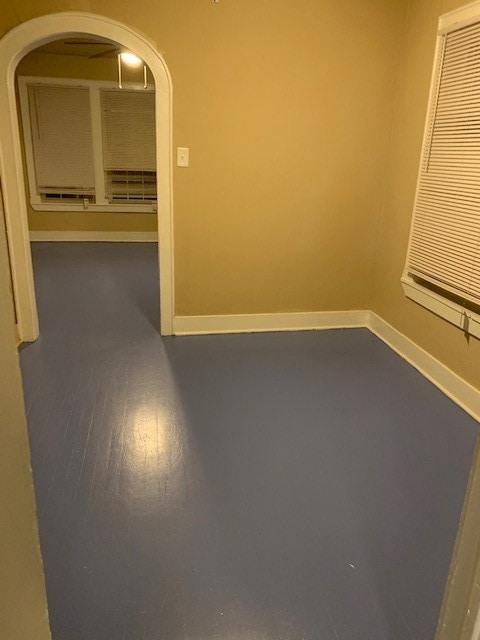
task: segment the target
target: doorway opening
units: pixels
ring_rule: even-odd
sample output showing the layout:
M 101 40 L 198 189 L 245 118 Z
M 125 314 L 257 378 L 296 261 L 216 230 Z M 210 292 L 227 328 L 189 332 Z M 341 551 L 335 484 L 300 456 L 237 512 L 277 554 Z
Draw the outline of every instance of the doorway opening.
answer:
M 24 23 L 6 34 L 0 41 L 0 108 L 4 116 L 0 123 L 0 169 L 3 179 L 4 202 L 17 318 L 17 329 L 20 340 L 26 342 L 35 340 L 39 333 L 37 309 L 35 298 L 25 186 L 26 178 L 23 163 L 20 130 L 20 112 L 15 89 L 15 75 L 19 62 L 33 50 L 57 41 L 79 41 L 91 39 L 135 53 L 143 61 L 150 71 L 155 90 L 155 127 L 157 218 L 160 277 L 160 314 L 162 335 L 172 334 L 174 309 L 172 220 L 171 83 L 169 72 L 160 54 L 152 44 L 127 26 L 102 16 L 92 14 L 68 12 L 43 16 Z

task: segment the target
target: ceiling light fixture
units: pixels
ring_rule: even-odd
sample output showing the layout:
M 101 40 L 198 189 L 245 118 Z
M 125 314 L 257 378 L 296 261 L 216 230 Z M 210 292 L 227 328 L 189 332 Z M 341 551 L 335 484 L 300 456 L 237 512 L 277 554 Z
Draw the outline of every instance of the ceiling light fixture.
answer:
M 148 89 L 147 67 L 143 60 L 139 57 L 132 53 L 127 51 L 125 51 L 118 54 L 118 84 L 120 89 L 124 88 L 123 87 L 122 82 L 122 62 L 128 66 L 133 67 L 138 67 L 143 64 L 143 88 Z
M 142 59 L 130 52 L 126 51 L 119 54 L 123 62 L 129 66 L 130 66 L 134 67 L 139 66 L 142 64 Z

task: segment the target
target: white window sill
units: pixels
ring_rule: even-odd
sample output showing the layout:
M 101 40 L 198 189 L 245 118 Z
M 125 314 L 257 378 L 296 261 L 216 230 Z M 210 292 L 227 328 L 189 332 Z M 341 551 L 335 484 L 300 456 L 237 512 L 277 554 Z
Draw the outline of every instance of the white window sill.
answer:
M 157 213 L 157 205 L 145 204 L 110 204 L 102 205 L 92 204 L 85 207 L 83 203 L 73 204 L 61 204 L 53 203 L 31 203 L 32 210 L 40 212 L 44 211 L 53 212 L 71 212 L 75 211 L 86 212 L 123 213 Z
M 401 278 L 402 285 L 406 296 L 469 334 L 480 339 L 480 315 L 444 297 L 424 287 L 416 282 L 407 274 Z

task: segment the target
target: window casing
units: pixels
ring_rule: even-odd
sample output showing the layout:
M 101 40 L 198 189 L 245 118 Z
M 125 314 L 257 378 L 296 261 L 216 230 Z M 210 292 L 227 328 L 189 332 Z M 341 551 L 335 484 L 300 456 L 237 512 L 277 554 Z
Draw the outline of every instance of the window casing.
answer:
M 480 1 L 474 4 L 441 17 L 432 79 L 407 259 L 402 281 L 406 295 L 469 333 L 480 338 Z
M 19 77 L 18 82 L 31 206 L 36 211 L 74 211 L 78 210 L 122 212 L 155 212 L 157 198 L 155 115 L 155 97 L 153 89 L 130 87 L 119 90 L 116 84 L 107 82 L 31 77 Z

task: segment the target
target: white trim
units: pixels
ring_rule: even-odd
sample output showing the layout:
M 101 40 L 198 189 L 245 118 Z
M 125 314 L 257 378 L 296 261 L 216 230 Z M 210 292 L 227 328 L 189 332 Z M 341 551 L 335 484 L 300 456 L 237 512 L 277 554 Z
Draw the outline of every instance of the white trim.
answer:
M 438 26 L 438 31 L 442 34 L 447 31 L 451 31 L 461 28 L 478 21 L 478 17 L 480 12 L 480 1 L 477 0 L 473 2 L 446 13 L 440 16 Z
M 21 341 L 33 341 L 38 335 L 38 322 L 32 270 L 25 190 L 25 179 L 23 167 L 19 129 L 19 120 L 15 91 L 15 71 L 19 62 L 25 55 L 39 46 L 57 39 L 85 35 L 100 37 L 118 42 L 141 57 L 148 66 L 154 77 L 156 97 L 156 124 L 158 224 L 160 280 L 161 331 L 163 335 L 171 335 L 173 328 L 174 293 L 172 155 L 172 90 L 170 74 L 164 60 L 153 44 L 129 27 L 104 16 L 79 12 L 65 12 L 38 17 L 21 24 L 7 33 L 0 41 L 0 158 L 0 174 L 2 178 L 4 203 L 14 290 L 14 297 Z
M 193 335 L 262 332 L 314 330 L 366 327 L 385 343 L 474 418 L 480 422 L 480 392 L 412 341 L 373 312 L 366 310 L 355 311 L 319 312 L 199 316 L 176 316 L 174 320 L 174 335 Z
M 382 340 L 404 359 L 417 369 L 420 373 L 475 419 L 480 422 L 480 392 L 415 343 L 373 312 L 369 313 L 368 329 Z
M 288 331 L 365 327 L 368 315 L 368 311 L 339 311 L 337 312 L 305 312 L 258 314 L 224 315 L 194 316 L 176 316 L 174 320 L 174 335 L 192 335 L 238 333 Z
M 120 90 L 117 82 L 106 80 L 98 80 L 78 78 L 67 78 L 47 76 L 18 76 L 19 84 L 48 84 L 60 86 L 86 87 L 100 89 L 104 88 Z M 133 84 L 124 84 L 125 90 L 151 93 L 155 92 L 155 87 L 151 84 L 145 89 L 143 85 Z
M 429 132 L 430 116 L 434 102 L 437 98 L 437 89 L 435 80 L 439 71 L 439 59 L 442 54 L 443 48 L 443 36 L 437 33 L 436 43 L 433 64 L 433 70 L 430 82 L 430 86 L 423 131 L 422 142 L 419 162 L 418 166 L 414 200 L 410 225 L 405 264 L 401 280 L 402 282 L 412 280 L 408 270 L 413 239 L 414 225 L 414 218 L 417 208 L 420 191 L 420 184 L 422 172 L 422 162 Z
M 480 611 L 478 611 L 476 616 L 474 628 L 472 634 L 472 640 L 480 640 Z
M 18 90 L 20 106 L 19 114 L 22 125 L 23 140 L 25 148 L 25 161 L 27 173 L 30 198 L 30 203 L 41 204 L 41 198 L 37 193 L 35 187 L 36 183 L 35 174 L 35 168 L 33 151 L 32 138 L 31 123 L 29 115 L 29 103 L 27 82 L 22 81 L 19 77 L 18 86 Z M 23 108 L 24 104 L 27 108 Z
M 30 231 L 30 241 L 33 242 L 158 242 L 158 232 L 110 231 Z
M 66 205 L 56 203 L 55 201 L 49 202 L 44 202 L 36 203 L 31 202 L 30 206 L 35 211 L 41 212 L 44 211 L 53 213 L 58 212 L 82 212 L 97 213 L 101 212 L 108 213 L 135 213 L 154 214 L 158 211 L 156 203 L 140 205 L 142 204 L 102 204 L 88 203 L 70 204 Z M 36 199 L 40 199 L 37 195 Z
M 333 311 L 331 312 L 303 312 L 260 314 L 219 315 L 197 316 L 176 316 L 174 320 L 174 335 L 191 335 L 258 332 L 289 331 L 362 327 L 366 326 L 369 311 Z
M 480 315 L 432 291 L 416 282 L 410 276 L 404 276 L 401 280 L 405 295 L 412 300 L 436 314 L 467 333 L 480 339 Z
M 102 125 L 101 96 L 99 87 L 93 88 L 89 86 L 90 110 L 90 118 L 92 130 L 93 161 L 94 169 L 95 191 L 95 205 L 109 205 L 105 193 L 105 179 L 103 153 L 102 134 Z

